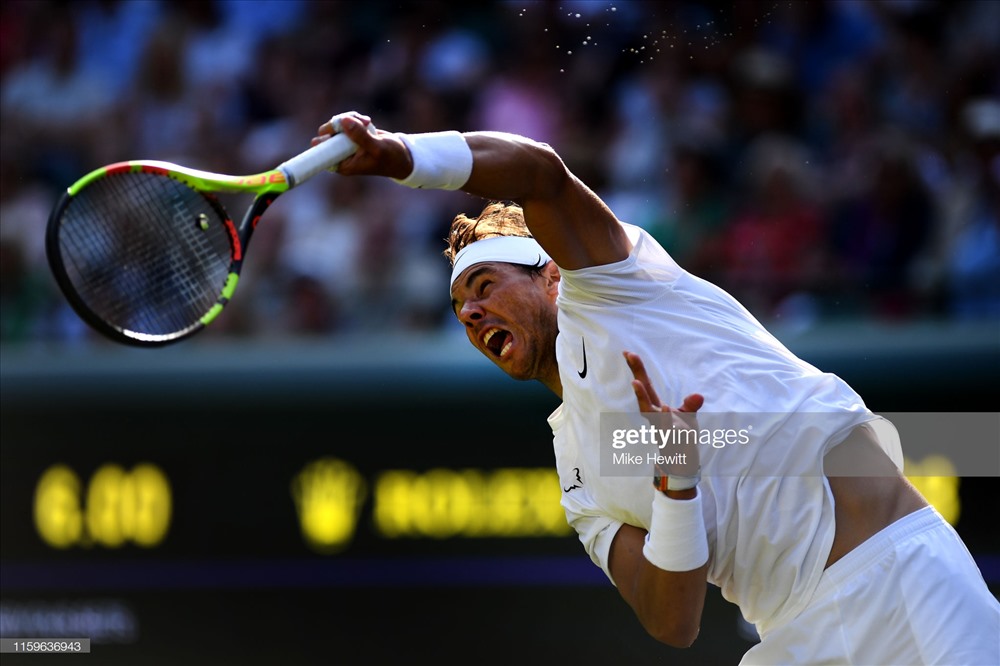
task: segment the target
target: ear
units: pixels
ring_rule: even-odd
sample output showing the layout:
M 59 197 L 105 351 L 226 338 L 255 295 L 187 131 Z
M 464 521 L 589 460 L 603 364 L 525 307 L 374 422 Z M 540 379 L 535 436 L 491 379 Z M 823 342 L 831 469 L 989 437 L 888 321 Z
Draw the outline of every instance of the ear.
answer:
M 561 274 L 558 267 L 555 262 L 550 260 L 542 269 L 542 276 L 544 277 L 546 289 L 553 298 L 558 294 L 558 286 L 561 279 Z

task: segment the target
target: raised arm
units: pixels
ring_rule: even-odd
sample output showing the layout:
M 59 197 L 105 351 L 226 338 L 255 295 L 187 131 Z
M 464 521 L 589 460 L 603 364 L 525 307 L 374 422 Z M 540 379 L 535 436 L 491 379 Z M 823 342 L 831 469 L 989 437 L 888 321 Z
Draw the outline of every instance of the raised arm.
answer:
M 517 135 L 495 132 L 470 132 L 462 135 L 472 155 L 472 168 L 467 180 L 459 187 L 464 191 L 488 200 L 506 200 L 515 202 L 522 206 L 527 224 L 533 235 L 561 268 L 569 270 L 619 261 L 627 257 L 631 246 L 615 215 L 591 189 L 571 173 L 557 153 L 548 145 Z M 358 151 L 338 166 L 338 172 L 344 175 L 378 175 L 404 181 L 414 170 L 413 156 L 399 135 L 380 130 L 373 135 L 365 130 L 371 119 L 363 115 L 353 113 L 337 116 L 338 123 L 326 122 L 320 128 L 316 143 L 335 133 L 334 123 L 358 145 Z

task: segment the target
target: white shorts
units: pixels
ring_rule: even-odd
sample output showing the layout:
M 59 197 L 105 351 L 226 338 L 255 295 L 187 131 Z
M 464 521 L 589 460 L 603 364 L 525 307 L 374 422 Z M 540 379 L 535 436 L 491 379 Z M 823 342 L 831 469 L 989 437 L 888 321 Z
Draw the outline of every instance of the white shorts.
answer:
M 829 567 L 824 573 L 809 605 L 793 620 L 768 632 L 744 657 L 740 664 L 753 665 L 851 664 L 869 666 L 892 666 L 904 664 L 946 664 L 959 666 L 1000 665 L 1000 604 L 989 590 L 976 563 L 954 529 L 930 506 L 894 522 Z

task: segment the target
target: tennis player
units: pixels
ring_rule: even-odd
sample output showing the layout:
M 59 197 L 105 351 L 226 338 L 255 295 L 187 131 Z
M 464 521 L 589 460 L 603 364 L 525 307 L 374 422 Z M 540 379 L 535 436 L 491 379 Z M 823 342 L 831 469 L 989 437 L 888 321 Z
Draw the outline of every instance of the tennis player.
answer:
M 893 427 L 869 410 L 850 385 L 796 357 L 725 291 L 685 271 L 644 229 L 622 222 L 592 190 L 571 173 L 551 147 L 520 136 L 490 132 L 408 134 L 366 131 L 370 118 L 351 111 L 321 125 L 314 144 L 342 131 L 358 145 L 358 151 L 338 166 L 340 175 L 383 175 L 411 188 L 461 190 L 488 201 L 480 215 L 455 217 L 445 253 L 452 263 L 451 302 L 474 347 L 516 380 L 538 380 L 562 399 L 549 419 L 566 515 L 593 561 L 601 567 L 651 635 L 673 646 L 690 646 L 698 634 L 708 582 L 717 586 L 757 629 L 762 640 L 745 654 L 745 664 L 1000 664 L 1000 607 L 958 534 L 903 476 L 901 448 Z M 685 465 L 660 465 L 647 476 L 611 475 L 601 467 L 601 415 L 637 413 L 695 418 L 694 428 L 708 413 L 739 414 L 753 421 L 753 441 L 738 454 L 695 446 Z

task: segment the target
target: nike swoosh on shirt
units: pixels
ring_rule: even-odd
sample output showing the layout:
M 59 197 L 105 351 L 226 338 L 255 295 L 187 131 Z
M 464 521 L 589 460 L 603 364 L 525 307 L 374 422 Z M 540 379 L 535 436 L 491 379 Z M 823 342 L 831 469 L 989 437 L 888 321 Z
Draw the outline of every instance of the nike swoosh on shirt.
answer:
M 585 339 L 581 338 L 581 341 L 583 353 L 583 369 L 578 371 L 578 374 L 581 379 L 585 378 L 587 374 L 587 361 L 585 345 Z

